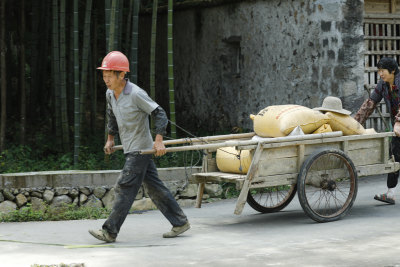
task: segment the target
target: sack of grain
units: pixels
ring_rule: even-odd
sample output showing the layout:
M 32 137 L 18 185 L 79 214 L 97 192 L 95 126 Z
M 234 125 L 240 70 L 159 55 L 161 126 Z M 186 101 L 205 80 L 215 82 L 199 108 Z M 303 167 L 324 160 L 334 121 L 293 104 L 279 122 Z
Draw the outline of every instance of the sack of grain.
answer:
M 236 150 L 235 147 L 224 147 L 217 149 L 216 156 L 216 161 L 218 169 L 222 172 L 242 174 L 246 174 L 251 164 L 252 159 L 252 155 L 249 150 Z
M 335 112 L 327 112 L 325 113 L 329 118 L 329 124 L 330 124 L 333 131 L 342 131 L 344 136 L 345 135 L 357 135 L 364 134 L 365 130 L 363 126 L 353 118 L 349 115 L 346 115 Z
M 321 112 L 299 105 L 274 105 L 263 109 L 256 115 L 250 115 L 250 117 L 253 121 L 254 130 L 258 136 L 265 137 L 280 137 L 287 136 L 295 127 L 300 126 L 302 130 L 305 134 L 309 134 L 313 132 L 321 126 L 329 121 L 329 118 Z
M 312 133 L 314 134 L 318 134 L 323 133 L 332 132 L 332 128 L 331 128 L 330 124 L 323 124 L 322 126 L 317 129 L 317 130 Z

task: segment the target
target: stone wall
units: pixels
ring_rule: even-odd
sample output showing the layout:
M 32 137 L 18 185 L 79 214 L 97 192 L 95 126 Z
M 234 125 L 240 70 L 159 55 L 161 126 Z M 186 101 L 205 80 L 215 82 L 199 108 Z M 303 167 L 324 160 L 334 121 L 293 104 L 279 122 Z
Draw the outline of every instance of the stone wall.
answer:
M 188 129 L 206 129 L 210 131 L 225 130 L 235 126 L 252 130 L 252 123 L 248 116 L 269 105 L 286 104 L 297 104 L 313 107 L 320 106 L 324 98 L 329 95 L 341 97 L 344 103 L 344 108 L 355 111 L 362 102 L 364 81 L 363 50 L 363 0 L 259 0 L 235 2 L 216 6 L 179 9 L 174 12 L 174 53 L 177 123 Z M 168 110 L 166 31 L 166 17 L 164 11 L 159 18 L 157 33 L 157 101 Z M 141 17 L 139 77 L 139 85 L 148 88 L 151 15 L 145 14 Z
M 64 204 L 73 204 L 79 206 L 104 207 L 111 209 L 114 201 L 115 194 L 113 186 L 120 172 L 119 170 L 112 170 L 110 171 L 63 171 L 41 172 L 6 174 L 0 174 L 0 213 L 16 210 L 25 206 L 29 203 L 34 210 L 40 210 L 48 206 L 56 208 Z M 200 167 L 194 167 L 192 168 L 163 168 L 158 170 L 160 178 L 166 185 L 177 200 L 181 206 L 194 206 L 197 190 L 197 184 L 187 184 L 187 175 L 200 171 Z M 150 199 L 144 187 L 142 186 L 131 209 L 134 210 L 147 210 L 156 208 Z M 223 193 L 220 185 L 207 185 L 204 198 L 215 197 L 221 197 Z
M 107 186 L 100 186 L 96 187 L 88 186 L 82 186 L 80 187 L 61 187 L 53 188 L 49 187 L 9 189 L 9 188 L 0 189 L 0 214 L 20 209 L 29 203 L 33 210 L 45 210 L 47 205 L 51 208 L 57 208 L 70 204 L 78 206 L 87 206 L 97 208 L 104 208 L 111 209 L 113 205 L 115 197 L 115 191 L 113 187 Z M 198 184 L 189 184 L 183 189 L 179 189 L 174 192 L 174 188 L 169 188 L 181 207 L 186 207 L 195 206 Z M 149 197 L 143 186 L 139 191 L 132 206 L 131 210 L 147 210 L 156 209 L 156 207 Z M 209 198 L 219 198 L 223 197 L 223 191 L 221 185 L 217 184 L 207 184 L 205 188 L 204 200 L 209 200 Z

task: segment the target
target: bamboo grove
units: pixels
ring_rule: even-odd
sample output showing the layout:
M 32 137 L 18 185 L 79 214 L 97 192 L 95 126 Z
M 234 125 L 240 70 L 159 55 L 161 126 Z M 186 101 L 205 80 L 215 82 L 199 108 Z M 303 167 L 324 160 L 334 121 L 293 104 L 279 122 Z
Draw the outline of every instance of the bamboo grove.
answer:
M 92 135 L 104 135 L 105 125 L 105 90 L 100 71 L 95 71 L 102 59 L 109 51 L 118 50 L 127 55 L 130 61 L 131 71 L 128 78 L 134 83 L 138 83 L 138 45 L 140 38 L 139 18 L 145 9 L 152 11 L 151 48 L 148 60 L 150 65 L 150 77 L 142 77 L 149 80 L 151 97 L 155 98 L 155 62 L 156 52 L 155 41 L 157 37 L 157 9 L 160 5 L 168 10 L 168 25 L 158 25 L 167 28 L 168 58 L 168 83 L 170 119 L 175 122 L 173 59 L 173 10 L 175 1 L 171 0 L 150 1 L 130 0 L 40 0 L 35 1 L 21 0 L 0 0 L 0 81 L 1 91 L 0 152 L 4 151 L 12 144 L 30 145 L 34 146 L 38 133 L 44 134 L 49 145 L 49 150 L 57 152 L 66 151 L 73 152 L 75 164 L 79 161 L 79 150 Z M 171 136 L 176 137 L 176 131 L 172 123 Z

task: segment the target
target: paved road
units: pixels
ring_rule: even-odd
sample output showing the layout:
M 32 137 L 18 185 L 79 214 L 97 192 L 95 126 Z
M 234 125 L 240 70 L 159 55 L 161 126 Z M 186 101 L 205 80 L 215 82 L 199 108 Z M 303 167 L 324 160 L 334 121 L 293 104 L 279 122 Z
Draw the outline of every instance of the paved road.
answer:
M 170 228 L 169 224 L 158 211 L 129 215 L 121 230 L 117 243 L 109 245 L 96 241 L 87 233 L 87 229 L 100 227 L 104 220 L 93 220 L 50 222 L 4 223 L 0 224 L 0 267 L 30 266 L 36 264 L 83 263 L 87 266 L 273 266 L 400 266 L 400 195 L 398 193 L 399 205 L 382 205 L 372 198 L 373 194 L 385 191 L 386 177 L 380 176 L 360 179 L 358 196 L 350 214 L 340 221 L 328 223 L 316 223 L 307 217 L 302 210 L 296 197 L 284 211 L 272 214 L 260 214 L 254 211 L 247 205 L 241 216 L 233 215 L 236 200 L 226 200 L 205 205 L 202 209 L 190 208 L 184 209 L 192 224 L 192 229 L 180 237 L 173 239 L 164 239 L 160 236 Z

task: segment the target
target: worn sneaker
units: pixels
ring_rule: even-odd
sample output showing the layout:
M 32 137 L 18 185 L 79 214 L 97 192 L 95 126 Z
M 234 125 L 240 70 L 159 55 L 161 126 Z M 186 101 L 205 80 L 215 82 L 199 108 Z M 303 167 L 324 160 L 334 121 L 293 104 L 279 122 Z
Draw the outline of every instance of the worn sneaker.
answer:
M 102 229 L 98 230 L 89 230 L 89 233 L 94 237 L 102 241 L 104 241 L 108 243 L 111 243 L 116 241 L 116 239 L 115 237 L 111 237 L 109 233 L 105 230 Z
M 165 238 L 172 238 L 177 236 L 181 234 L 190 229 L 190 225 L 188 221 L 187 223 L 182 226 L 173 227 L 170 232 L 164 233 L 163 236 Z

